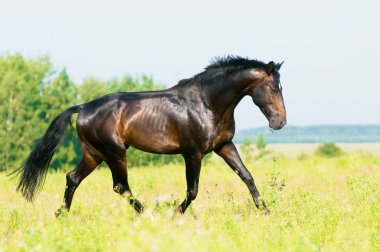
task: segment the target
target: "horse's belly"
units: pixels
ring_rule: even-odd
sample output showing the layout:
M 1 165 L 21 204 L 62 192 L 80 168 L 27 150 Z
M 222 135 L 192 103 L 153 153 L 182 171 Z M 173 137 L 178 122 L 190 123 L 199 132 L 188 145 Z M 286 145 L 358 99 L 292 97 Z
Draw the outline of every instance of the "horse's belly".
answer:
M 140 150 L 149 152 L 153 153 L 168 154 L 179 153 L 180 146 L 177 138 L 177 134 L 172 130 L 168 128 L 158 127 L 154 127 L 151 125 L 145 125 L 138 127 L 131 127 L 125 136 L 125 144 L 136 148 Z
M 151 138 L 137 138 L 127 139 L 126 144 L 140 150 L 152 153 L 163 154 L 172 154 L 179 153 L 179 145 L 167 140 L 168 139 L 159 139 L 158 137 L 155 137 Z

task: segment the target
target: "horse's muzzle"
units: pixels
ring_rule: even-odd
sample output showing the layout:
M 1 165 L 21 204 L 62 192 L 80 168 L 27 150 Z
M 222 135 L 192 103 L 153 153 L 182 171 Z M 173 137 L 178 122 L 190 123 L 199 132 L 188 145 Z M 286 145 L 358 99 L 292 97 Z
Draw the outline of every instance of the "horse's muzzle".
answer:
M 286 125 L 287 121 L 286 123 L 286 118 L 282 118 L 278 116 L 275 117 L 270 119 L 269 122 L 269 127 L 273 129 L 274 130 L 278 130 L 282 128 Z

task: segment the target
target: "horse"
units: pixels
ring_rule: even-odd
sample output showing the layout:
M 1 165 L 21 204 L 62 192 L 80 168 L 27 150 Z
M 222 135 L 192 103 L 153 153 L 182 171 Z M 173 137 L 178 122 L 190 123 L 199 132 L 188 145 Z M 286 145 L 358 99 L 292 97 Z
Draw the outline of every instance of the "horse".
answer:
M 266 214 L 270 213 L 255 184 L 253 177 L 243 163 L 233 142 L 235 131 L 234 109 L 245 95 L 251 96 L 254 104 L 258 106 L 269 122 L 269 127 L 275 130 L 280 129 L 286 124 L 286 111 L 282 94 L 279 71 L 283 62 L 279 64 L 272 61 L 265 63 L 261 61 L 235 56 L 214 58 L 203 71 L 190 78 L 179 81 L 177 85 L 167 89 L 158 91 L 112 93 L 83 104 L 72 106 L 57 116 L 52 122 L 43 136 L 36 144 L 21 167 L 15 171 L 20 175 L 17 190 L 29 201 L 34 201 L 35 193 L 42 188 L 51 159 L 59 146 L 71 121 L 71 116 L 77 112 L 76 130 L 84 154 L 76 168 L 66 174 L 66 186 L 62 205 L 56 213 L 57 217 L 64 211 L 69 211 L 75 191 L 82 181 L 103 161 L 110 167 L 113 180 L 113 190 L 126 198 L 138 213 L 143 213 L 143 207 L 139 200 L 133 196 L 128 180 L 126 149 L 130 146 L 146 152 L 161 154 L 181 154 L 185 162 L 187 189 L 185 198 L 176 210 L 183 214 L 197 195 L 202 158 L 208 153 L 214 152 L 222 158 L 247 186 L 256 207 Z

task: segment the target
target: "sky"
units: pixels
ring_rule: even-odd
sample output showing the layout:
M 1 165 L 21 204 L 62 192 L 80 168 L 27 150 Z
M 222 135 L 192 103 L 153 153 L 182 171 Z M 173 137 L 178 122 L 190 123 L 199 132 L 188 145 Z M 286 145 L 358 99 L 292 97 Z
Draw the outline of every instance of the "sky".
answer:
M 380 124 L 380 85 L 378 77 L 380 53 L 380 1 L 334 1 L 330 0 L 308 1 L 295 0 L 249 1 L 240 0 L 228 1 L 208 1 L 202 0 L 184 1 L 176 0 L 147 1 L 109 0 L 105 1 L 71 0 L 60 1 L 48 0 L 21 1 L 17 0 L 8 1 L 0 0 L 0 54 L 19 53 L 26 57 L 49 56 L 56 70 L 66 68 L 73 81 L 77 83 L 90 76 L 105 80 L 121 77 L 126 74 L 137 76 L 145 74 L 168 87 L 175 85 L 179 80 L 190 77 L 202 71 L 215 56 L 237 55 L 267 62 L 271 61 L 280 62 L 285 61 L 281 69 L 281 80 L 289 125 L 342 124 Z M 235 110 L 236 128 L 240 130 L 268 125 L 267 121 L 249 97 L 245 97 Z

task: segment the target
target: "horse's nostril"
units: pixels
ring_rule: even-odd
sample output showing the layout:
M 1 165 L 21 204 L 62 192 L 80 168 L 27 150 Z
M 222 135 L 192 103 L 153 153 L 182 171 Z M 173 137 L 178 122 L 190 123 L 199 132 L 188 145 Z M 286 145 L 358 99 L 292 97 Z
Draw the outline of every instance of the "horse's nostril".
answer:
M 281 127 L 285 126 L 286 125 L 286 121 L 282 121 L 281 123 Z

